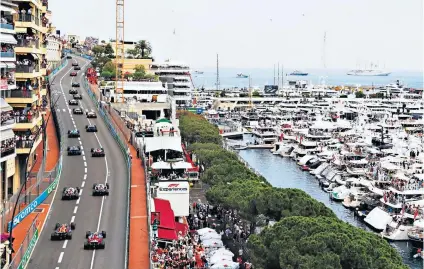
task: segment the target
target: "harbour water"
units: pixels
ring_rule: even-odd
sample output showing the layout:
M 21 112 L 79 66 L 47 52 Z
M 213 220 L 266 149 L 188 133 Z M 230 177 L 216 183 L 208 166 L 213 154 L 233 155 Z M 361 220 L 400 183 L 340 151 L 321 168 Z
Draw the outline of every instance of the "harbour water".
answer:
M 377 86 L 383 86 L 398 80 L 402 81 L 407 87 L 423 89 L 423 77 L 422 72 L 404 71 L 394 71 L 388 76 L 375 76 L 371 77 L 357 76 L 350 76 L 346 74 L 349 70 L 329 70 L 320 69 L 302 70 L 310 73 L 308 76 L 286 76 L 287 73 L 293 72 L 291 68 L 284 71 L 284 81 L 291 80 L 304 80 L 315 85 L 321 83 L 321 79 L 324 78 L 327 85 L 342 86 L 348 85 Z M 237 73 L 241 73 L 251 76 L 251 87 L 262 87 L 265 85 L 272 85 L 274 82 L 274 69 L 225 68 L 220 68 L 220 88 L 245 87 L 249 86 L 249 78 L 237 78 Z M 216 78 L 216 69 L 211 68 L 207 69 L 194 69 L 205 73 L 201 74 L 192 74 L 195 87 L 204 87 L 208 89 L 215 88 Z M 280 74 L 280 86 L 282 81 Z
M 303 190 L 317 200 L 323 203 L 333 210 L 336 215 L 342 220 L 362 229 L 370 230 L 364 223 L 354 217 L 353 211 L 347 209 L 340 203 L 330 200 L 328 194 L 322 191 L 315 177 L 308 173 L 301 171 L 297 165 L 292 159 L 274 155 L 268 150 L 251 149 L 239 151 L 239 155 L 253 168 L 266 178 L 273 186 L 284 188 L 297 188 Z M 398 250 L 404 261 L 410 268 L 415 269 L 423 268 L 423 263 L 422 259 L 415 259 L 412 257 L 414 253 L 412 247 L 406 242 L 396 242 L 391 244 L 394 248 Z

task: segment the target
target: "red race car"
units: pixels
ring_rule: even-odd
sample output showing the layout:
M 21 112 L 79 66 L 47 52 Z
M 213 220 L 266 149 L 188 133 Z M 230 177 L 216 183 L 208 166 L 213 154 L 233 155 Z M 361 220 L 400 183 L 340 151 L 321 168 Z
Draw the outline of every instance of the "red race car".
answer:
M 104 249 L 105 247 L 105 243 L 104 239 L 106 238 L 106 233 L 105 231 L 99 232 L 95 232 L 87 231 L 86 234 L 87 241 L 84 244 L 84 248 L 85 250 L 94 249 Z
M 72 72 L 71 71 L 70 76 L 77 76 L 77 72 Z

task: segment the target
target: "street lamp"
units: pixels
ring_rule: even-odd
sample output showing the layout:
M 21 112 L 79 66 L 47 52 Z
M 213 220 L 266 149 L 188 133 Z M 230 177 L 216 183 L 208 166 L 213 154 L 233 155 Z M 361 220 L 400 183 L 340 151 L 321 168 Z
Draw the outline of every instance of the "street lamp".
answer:
M 34 165 L 33 165 L 30 170 L 25 172 L 25 180 L 22 184 L 19 190 L 17 198 L 14 205 L 11 221 L 11 225 L 8 224 L 9 232 L 10 249 L 13 250 L 9 253 L 10 257 L 9 261 L 13 260 L 12 259 L 12 253 L 14 252 L 13 247 L 12 233 L 13 229 L 13 223 L 16 211 L 17 205 L 19 203 L 19 199 L 22 192 L 22 191 L 26 185 L 28 179 L 28 175 L 32 172 L 32 169 L 36 166 Z M 50 117 L 53 112 L 52 111 L 46 121 L 43 116 L 42 121 L 42 126 L 37 132 L 35 136 L 34 141 L 37 141 L 38 138 L 41 133 L 42 130 L 43 132 L 43 150 L 46 145 L 46 126 L 49 121 Z M 25 162 L 25 167 L 29 166 L 28 165 L 29 158 L 30 154 L 27 155 Z M 57 98 L 53 105 L 51 109 L 55 109 L 56 104 L 58 101 L 60 97 L 57 97 Z M 34 142 L 30 149 L 30 153 L 33 151 L 35 143 Z

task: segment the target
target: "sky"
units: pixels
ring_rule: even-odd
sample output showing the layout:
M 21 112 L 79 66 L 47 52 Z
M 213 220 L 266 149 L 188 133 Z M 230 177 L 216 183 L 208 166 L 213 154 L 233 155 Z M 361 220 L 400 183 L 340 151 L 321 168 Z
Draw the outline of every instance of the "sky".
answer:
M 279 62 L 287 67 L 302 69 L 314 68 L 347 69 L 368 66 L 374 63 L 391 70 L 400 70 L 423 71 L 424 51 L 423 0 L 417 0 L 234 0 L 125 0 L 125 41 L 147 40 L 152 44 L 154 58 L 158 61 L 169 59 L 182 61 L 196 68 L 211 67 L 216 66 L 216 58 L 219 53 L 219 67 L 270 68 Z M 52 21 L 63 34 L 75 34 L 83 37 L 92 36 L 105 40 L 115 37 L 115 0 L 75 0 L 68 2 L 61 0 L 49 0 L 49 8 L 52 12 Z

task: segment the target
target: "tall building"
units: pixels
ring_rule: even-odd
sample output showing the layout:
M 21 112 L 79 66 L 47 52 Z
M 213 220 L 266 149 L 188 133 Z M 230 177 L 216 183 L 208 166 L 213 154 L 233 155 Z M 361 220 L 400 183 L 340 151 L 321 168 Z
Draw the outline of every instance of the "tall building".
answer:
M 21 183 L 25 181 L 25 171 L 33 165 L 35 158 L 35 149 L 41 144 L 42 136 L 35 137 L 42 124 L 42 108 L 44 104 L 43 99 L 47 93 L 44 77 L 46 75 L 47 61 L 46 57 L 47 45 L 46 34 L 48 30 L 47 1 L 36 0 L 32 1 L 17 0 L 12 2 L 14 3 L 15 14 L 13 14 L 13 23 L 12 28 L 15 32 L 15 38 L 9 42 L 16 42 L 13 54 L 16 60 L 15 68 L 13 77 L 13 69 L 8 68 L 8 63 L 6 62 L 6 72 L 9 72 L 11 78 L 14 77 L 16 86 L 1 91 L 1 97 L 11 106 L 15 122 L 13 129 L 16 146 L 15 171 L 12 189 L 12 194 L 18 189 Z M 3 36 L 3 21 L 7 20 L 7 14 L 2 10 L 2 38 Z M 10 2 L 2 1 L 2 5 Z M 4 61 L 2 56 L 2 67 Z
M 48 30 L 46 38 L 47 42 L 47 54 L 46 52 L 47 68 L 48 70 L 52 70 L 59 66 L 61 62 L 62 58 L 62 50 L 63 46 L 61 37 L 60 36 L 56 30 L 56 27 L 54 26 L 50 23 L 48 26 Z M 47 10 L 46 17 L 49 21 L 51 21 L 51 12 Z

